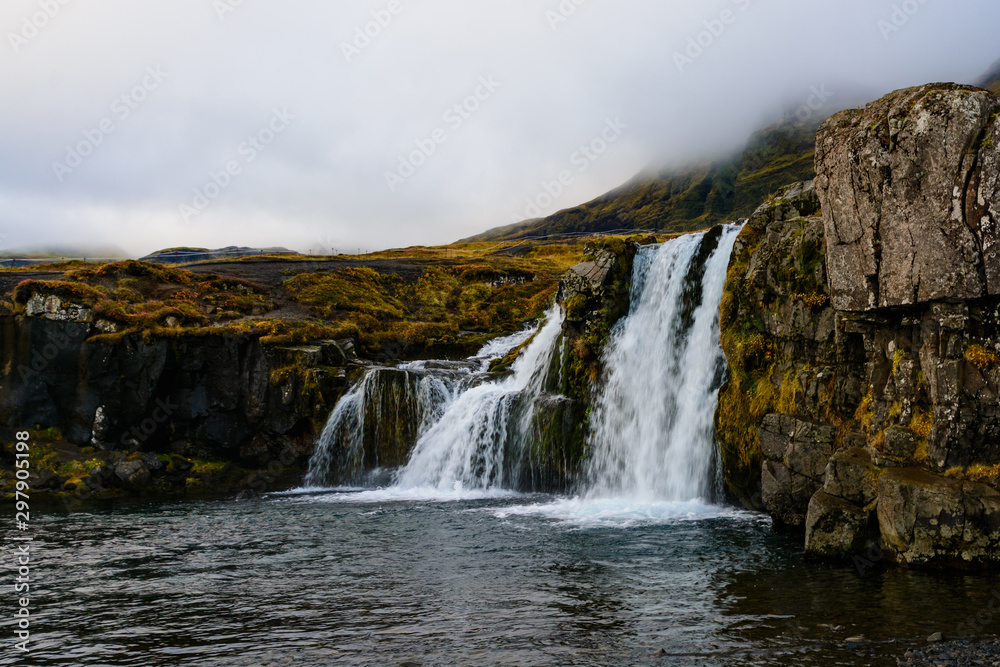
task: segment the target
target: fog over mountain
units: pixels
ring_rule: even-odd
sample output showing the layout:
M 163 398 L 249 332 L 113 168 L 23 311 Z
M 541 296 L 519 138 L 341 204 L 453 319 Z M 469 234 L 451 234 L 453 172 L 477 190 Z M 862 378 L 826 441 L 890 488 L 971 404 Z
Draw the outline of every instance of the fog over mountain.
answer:
M 137 255 L 169 246 L 285 246 L 303 251 L 370 249 L 454 241 L 531 214 L 533 201 L 544 216 L 591 199 L 631 179 L 637 172 L 738 149 L 753 131 L 823 101 L 827 107 L 850 106 L 893 89 L 933 81 L 975 82 L 998 59 L 994 27 L 1000 23 L 1000 6 L 994 0 L 846 0 L 835 4 L 786 0 L 633 0 L 617 3 L 582 0 L 455 0 L 265 3 L 236 0 L 104 0 L 98 5 L 66 0 L 7 0 L 0 9 L 0 87 L 0 248 L 111 243 Z

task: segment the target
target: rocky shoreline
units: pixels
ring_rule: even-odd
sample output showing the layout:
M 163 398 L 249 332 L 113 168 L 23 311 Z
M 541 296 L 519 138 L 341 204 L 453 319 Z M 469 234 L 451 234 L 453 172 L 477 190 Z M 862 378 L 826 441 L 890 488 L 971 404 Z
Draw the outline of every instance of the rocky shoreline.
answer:
M 953 640 L 930 643 L 923 647 L 908 649 L 897 660 L 897 664 L 901 667 L 969 667 L 987 666 L 996 667 L 1000 666 L 1000 638 L 995 637 L 991 640 Z

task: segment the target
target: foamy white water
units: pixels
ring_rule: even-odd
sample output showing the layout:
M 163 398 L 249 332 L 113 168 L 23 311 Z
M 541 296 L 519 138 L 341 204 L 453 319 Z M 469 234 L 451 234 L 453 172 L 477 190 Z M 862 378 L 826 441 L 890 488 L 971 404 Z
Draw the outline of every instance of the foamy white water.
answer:
M 592 413 L 590 443 L 594 457 L 589 461 L 587 499 L 624 498 L 645 503 L 684 502 L 712 497 L 713 465 L 716 455 L 713 422 L 724 359 L 719 342 L 719 306 L 729 260 L 739 227 L 726 227 L 703 268 L 692 261 L 711 237 L 704 234 L 687 235 L 664 244 L 641 248 L 635 264 L 631 311 L 616 327 L 603 355 L 606 377 Z
M 279 494 L 270 495 L 296 501 L 304 500 L 309 502 L 373 504 L 403 502 L 448 502 L 490 500 L 497 500 L 515 498 L 523 495 L 516 492 L 500 488 L 458 489 L 445 489 L 434 487 L 410 487 L 390 486 L 385 488 L 365 489 L 350 487 L 312 488 L 301 488 Z
M 701 500 L 679 501 L 654 501 L 625 498 L 604 498 L 574 497 L 543 503 L 510 506 L 488 510 L 497 518 L 506 519 L 513 517 L 540 517 L 552 520 L 558 524 L 582 528 L 612 527 L 617 528 L 652 525 L 666 525 L 687 521 L 696 521 L 723 518 L 737 518 L 743 520 L 759 516 L 739 509 L 711 504 Z
M 408 464 L 397 475 L 397 486 L 403 488 L 429 488 L 459 492 L 469 489 L 484 489 L 501 487 L 518 451 L 524 444 L 522 440 L 534 401 L 542 392 L 565 315 L 560 306 L 554 305 L 546 314 L 544 324 L 513 366 L 513 373 L 505 379 L 471 387 L 450 403 L 441 418 L 421 436 L 412 453 Z
M 419 361 L 402 364 L 396 367 L 373 367 L 340 399 L 327 421 L 309 465 L 305 481 L 305 487 L 328 487 L 340 482 L 359 482 L 364 471 L 366 438 L 375 430 L 388 424 L 392 425 L 391 431 L 411 431 L 415 438 L 426 431 L 441 418 L 450 403 L 488 369 L 491 360 L 503 356 L 529 339 L 538 327 L 529 327 L 512 335 L 494 339 L 466 361 Z

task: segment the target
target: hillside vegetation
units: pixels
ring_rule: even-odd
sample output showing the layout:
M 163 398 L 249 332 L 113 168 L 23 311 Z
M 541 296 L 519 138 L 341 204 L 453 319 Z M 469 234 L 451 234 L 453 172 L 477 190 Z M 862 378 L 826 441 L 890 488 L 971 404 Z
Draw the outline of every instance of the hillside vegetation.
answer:
M 814 118 L 807 122 L 783 121 L 753 134 L 743 151 L 716 161 L 640 175 L 625 185 L 581 206 L 561 211 L 549 217 L 496 228 L 471 238 L 466 241 L 495 241 L 560 234 L 604 232 L 614 230 L 645 230 L 672 233 L 698 230 L 726 221 L 749 216 L 757 206 L 771 194 L 787 184 L 811 179 L 814 175 L 815 135 L 821 118 Z
M 196 264 L 176 268 L 130 260 L 95 267 L 77 262 L 51 266 L 44 279 L 14 270 L 3 271 L 8 284 L 15 282 L 7 305 L 16 313 L 37 312 L 51 296 L 59 300 L 59 310 L 73 306 L 87 310 L 94 324 L 91 339 L 114 344 L 133 332 L 151 336 L 204 335 L 257 335 L 264 344 L 285 345 L 323 339 L 354 338 L 362 354 L 373 356 L 459 355 L 474 351 L 487 338 L 516 331 L 526 322 L 540 316 L 554 297 L 561 274 L 583 257 L 583 240 L 568 243 L 495 247 L 491 244 L 387 251 L 357 258 L 256 257 Z

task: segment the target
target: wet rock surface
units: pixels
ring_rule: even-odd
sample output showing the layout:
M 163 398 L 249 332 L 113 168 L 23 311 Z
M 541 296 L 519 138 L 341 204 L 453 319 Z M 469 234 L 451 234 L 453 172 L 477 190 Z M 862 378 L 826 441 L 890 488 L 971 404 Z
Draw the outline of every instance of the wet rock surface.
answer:
M 1000 266 L 996 240 L 1000 162 L 996 141 L 1000 100 L 986 91 L 946 83 L 898 91 L 864 108 L 837 113 L 819 130 L 816 183 L 786 188 L 759 209 L 745 227 L 732 258 L 722 309 L 723 342 L 733 377 L 721 393 L 716 425 L 722 445 L 727 482 L 738 498 L 753 500 L 756 464 L 762 505 L 777 523 L 806 529 L 805 551 L 816 555 L 849 557 L 877 547 L 889 562 L 915 566 L 978 568 L 1000 564 L 996 484 L 1000 481 Z M 829 437 L 825 451 L 796 436 L 801 423 Z

